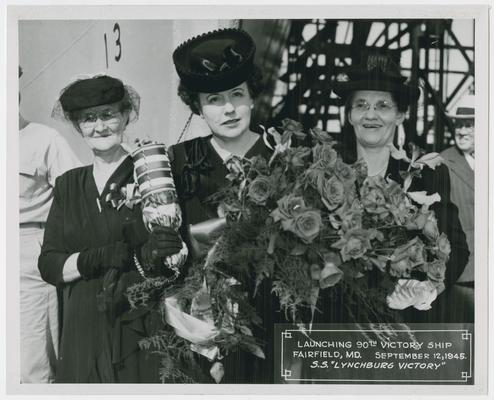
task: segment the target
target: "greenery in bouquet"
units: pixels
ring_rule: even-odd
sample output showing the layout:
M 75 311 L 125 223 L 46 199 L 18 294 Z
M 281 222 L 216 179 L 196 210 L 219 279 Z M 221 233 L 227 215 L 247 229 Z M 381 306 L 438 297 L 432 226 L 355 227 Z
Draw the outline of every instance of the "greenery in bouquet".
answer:
M 441 198 L 437 195 L 409 191 L 413 179 L 420 177 L 423 168 L 434 168 L 442 161 L 436 153 L 426 154 L 411 144 L 410 156 L 401 148 L 391 148 L 392 157 L 408 162 L 408 169 L 402 172 L 403 184 L 380 176 L 368 177 L 366 163 L 361 160 L 351 165 L 345 163 L 337 150 L 337 142 L 326 132 L 314 127 L 306 134 L 299 123 L 286 119 L 278 129 L 270 128 L 264 131 L 264 142 L 274 150 L 270 159 L 257 156 L 250 159 L 233 158 L 229 164 L 228 186 L 207 200 L 216 204 L 227 219 L 226 227 L 204 259 L 193 261 L 184 280 L 171 286 L 157 275 L 130 288 L 128 292 L 129 301 L 134 308 L 156 301 L 166 326 L 154 336 L 143 341 L 142 346 L 162 355 L 163 365 L 161 376 L 164 382 L 195 380 L 187 372 L 199 370 L 194 352 L 204 355 L 213 363 L 210 373 L 217 382 L 223 377 L 221 360 L 224 355 L 242 349 L 263 358 L 263 353 L 253 331 L 260 321 L 252 302 L 262 284 L 275 294 L 288 321 L 298 324 L 312 321 L 322 291 L 329 294 L 325 301 L 340 302 L 354 322 L 397 322 L 394 311 L 411 307 L 426 311 L 444 287 L 443 282 L 450 249 L 447 237 L 439 233 L 435 216 L 430 206 Z M 179 310 L 180 318 L 194 318 L 190 331 L 195 331 L 197 323 L 206 322 L 209 330 L 194 338 L 177 328 L 169 314 L 172 309 Z
M 403 149 L 392 148 L 391 156 L 408 161 L 408 169 L 402 173 L 403 185 L 381 176 L 368 177 L 366 164 L 361 160 L 351 165 L 345 163 L 337 150 L 336 142 L 328 133 L 316 128 L 309 130 L 309 139 L 299 123 L 285 119 L 279 129 L 271 128 L 263 132 L 267 143 L 274 142 L 272 157 L 268 160 L 258 156 L 248 160 L 238 160 L 228 177 L 230 184 L 213 198 L 226 215 L 229 222 L 226 232 L 218 241 L 212 265 L 227 265 L 240 275 L 253 270 L 257 287 L 266 278 L 272 279 L 272 291 L 277 295 L 288 319 L 295 323 L 312 321 L 320 291 L 335 287 L 335 294 L 346 297 L 341 301 L 351 316 L 354 308 L 370 322 L 396 318 L 390 310 L 412 307 L 423 310 L 429 309 L 432 302 L 443 288 L 444 274 L 450 250 L 447 235 L 439 233 L 435 216 L 430 206 L 441 198 L 436 194 L 428 195 L 424 192 L 409 192 L 412 180 L 419 177 L 423 168 L 434 168 L 442 161 L 436 153 L 426 154 L 412 144 L 410 159 Z M 311 142 L 310 146 L 293 144 Z

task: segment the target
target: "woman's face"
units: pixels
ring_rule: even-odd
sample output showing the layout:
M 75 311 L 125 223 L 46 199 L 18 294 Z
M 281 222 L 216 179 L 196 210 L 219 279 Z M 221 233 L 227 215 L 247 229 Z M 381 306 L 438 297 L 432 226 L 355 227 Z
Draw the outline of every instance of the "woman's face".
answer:
M 354 128 L 357 141 L 363 148 L 378 148 L 383 147 L 392 142 L 396 126 L 400 125 L 404 119 L 404 113 L 399 111 L 390 92 L 365 90 L 354 92 L 348 115 L 349 122 Z
M 76 123 L 84 139 L 93 152 L 106 152 L 114 150 L 122 143 L 123 135 L 128 119 L 128 112 L 121 112 L 118 104 L 112 104 L 108 105 L 104 105 L 88 108 L 82 111 L 78 117 Z
M 228 90 L 215 93 L 199 93 L 199 99 L 202 116 L 215 136 L 225 140 L 237 138 L 249 130 L 251 115 L 251 108 L 253 104 L 246 81 L 238 86 Z

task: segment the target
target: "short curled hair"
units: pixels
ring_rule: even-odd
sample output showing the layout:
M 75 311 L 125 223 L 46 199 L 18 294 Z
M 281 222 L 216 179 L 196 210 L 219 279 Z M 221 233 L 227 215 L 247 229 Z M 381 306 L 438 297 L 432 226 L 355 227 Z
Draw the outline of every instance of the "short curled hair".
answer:
M 199 92 L 193 91 L 188 88 L 180 81 L 177 92 L 183 103 L 187 105 L 194 114 L 200 115 L 201 111 L 201 108 L 199 100 Z M 246 81 L 250 96 L 254 99 L 258 97 L 263 90 L 264 86 L 261 70 L 255 65 L 253 71 Z

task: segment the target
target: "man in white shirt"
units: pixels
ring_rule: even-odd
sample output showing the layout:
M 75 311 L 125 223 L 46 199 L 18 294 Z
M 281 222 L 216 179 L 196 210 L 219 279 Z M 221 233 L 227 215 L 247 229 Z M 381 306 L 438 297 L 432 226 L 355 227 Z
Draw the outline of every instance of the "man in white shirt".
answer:
M 21 383 L 47 383 L 53 381 L 58 347 L 59 326 L 58 319 L 58 302 L 56 288 L 42 281 L 37 265 L 46 221 L 53 197 L 53 189 L 56 177 L 69 169 L 79 166 L 79 161 L 64 138 L 56 130 L 44 125 L 27 121 L 19 112 L 19 207 L 20 229 L 20 328 L 21 340 L 20 344 L 21 360 Z M 19 79 L 23 69 L 19 68 Z

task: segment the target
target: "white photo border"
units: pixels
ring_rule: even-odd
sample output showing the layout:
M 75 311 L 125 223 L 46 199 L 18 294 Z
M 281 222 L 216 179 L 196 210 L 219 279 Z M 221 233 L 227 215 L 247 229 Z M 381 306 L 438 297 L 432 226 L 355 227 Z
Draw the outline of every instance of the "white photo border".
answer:
M 140 6 L 120 5 L 77 6 L 9 6 L 7 10 L 7 97 L 6 206 L 6 267 L 6 339 L 7 343 L 6 362 L 6 388 L 8 394 L 135 394 L 222 394 L 229 393 L 260 394 L 364 394 L 368 395 L 387 394 L 441 395 L 454 394 L 472 395 L 485 394 L 487 390 L 487 354 L 488 317 L 487 313 L 488 295 L 488 269 L 485 265 L 488 259 L 488 221 L 484 214 L 488 207 L 488 106 L 488 59 L 489 55 L 488 26 L 488 7 L 484 5 L 434 5 L 426 6 L 422 5 L 405 5 L 367 6 L 363 5 L 267 6 L 219 6 L 215 5 L 183 6 L 160 5 Z M 59 384 L 55 385 L 21 384 L 17 382 L 19 378 L 19 277 L 18 162 L 18 82 L 17 77 L 18 55 L 18 20 L 111 19 L 131 20 L 148 19 L 261 19 L 320 18 L 336 19 L 341 18 L 364 19 L 383 18 L 396 18 L 397 14 L 411 18 L 475 18 L 475 56 L 476 112 L 476 130 L 480 133 L 476 136 L 475 223 L 476 284 L 475 297 L 475 385 L 336 385 L 220 385 L 184 384 L 150 385 L 141 384 L 73 385 Z

